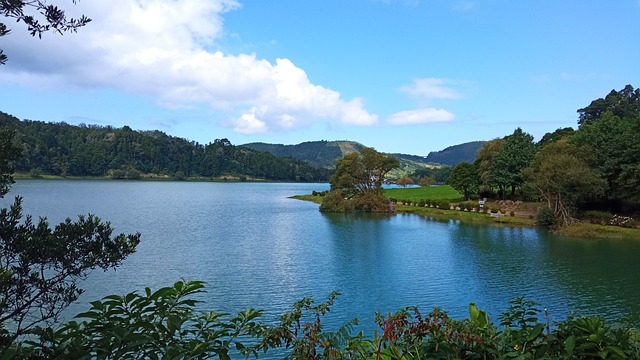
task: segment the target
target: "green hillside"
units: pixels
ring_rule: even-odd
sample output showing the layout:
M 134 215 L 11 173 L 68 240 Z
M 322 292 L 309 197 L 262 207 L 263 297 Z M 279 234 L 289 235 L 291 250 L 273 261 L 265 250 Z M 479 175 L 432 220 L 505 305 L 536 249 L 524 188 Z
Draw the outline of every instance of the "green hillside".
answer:
M 359 152 L 365 145 L 351 141 L 326 141 L 317 141 L 305 142 L 295 145 L 269 144 L 260 142 L 244 144 L 243 146 L 258 151 L 267 152 L 280 157 L 291 157 L 308 163 L 317 166 L 328 168 L 334 167 L 336 160 L 341 158 L 348 153 Z
M 88 177 L 137 178 L 144 177 L 218 179 L 252 179 L 290 181 L 328 181 L 329 171 L 293 158 L 278 157 L 271 154 L 233 145 L 226 139 L 218 139 L 208 144 L 201 144 L 181 138 L 171 136 L 159 131 L 135 131 L 127 126 L 116 128 L 109 126 L 87 125 L 75 126 L 64 123 L 48 123 L 39 121 L 21 120 L 0 111 L 0 128 L 8 127 L 14 129 L 23 152 L 15 167 L 17 172 L 34 176 L 45 175 Z
M 426 162 L 438 163 L 453 166 L 461 162 L 466 162 L 473 163 L 476 157 L 477 152 L 484 143 L 484 141 L 474 141 L 448 147 L 440 151 L 430 152 L 426 158 Z

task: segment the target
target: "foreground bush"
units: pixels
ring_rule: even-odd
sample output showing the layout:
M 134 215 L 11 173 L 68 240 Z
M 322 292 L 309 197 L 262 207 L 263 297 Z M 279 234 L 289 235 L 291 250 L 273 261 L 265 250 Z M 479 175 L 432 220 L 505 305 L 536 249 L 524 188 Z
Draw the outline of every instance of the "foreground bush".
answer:
M 468 319 L 453 320 L 443 311 L 436 308 L 424 316 L 416 307 L 403 309 L 394 314 L 375 315 L 381 331 L 369 339 L 361 333 L 352 334 L 357 320 L 350 321 L 334 333 L 323 329 L 322 319 L 331 309 L 338 293 L 334 292 L 323 302 L 317 304 L 310 298 L 305 298 L 293 305 L 292 309 L 281 316 L 279 323 L 271 325 L 258 321 L 262 312 L 250 309 L 236 315 L 196 311 L 193 296 L 204 291 L 204 283 L 195 281 L 182 281 L 153 292 L 147 288 L 143 294 L 131 293 L 124 296 L 111 295 L 92 303 L 90 310 L 76 316 L 80 321 L 71 321 L 57 329 L 39 328 L 17 345 L 0 350 L 0 358 L 43 358 L 110 359 L 135 358 L 154 359 L 257 358 L 274 349 L 288 359 L 573 359 L 640 359 L 640 332 L 629 326 L 610 327 L 599 317 L 571 318 L 550 328 L 550 324 L 537 321 L 539 312 L 534 303 L 517 297 L 501 317 L 499 325 L 494 324 L 485 312 L 470 303 Z

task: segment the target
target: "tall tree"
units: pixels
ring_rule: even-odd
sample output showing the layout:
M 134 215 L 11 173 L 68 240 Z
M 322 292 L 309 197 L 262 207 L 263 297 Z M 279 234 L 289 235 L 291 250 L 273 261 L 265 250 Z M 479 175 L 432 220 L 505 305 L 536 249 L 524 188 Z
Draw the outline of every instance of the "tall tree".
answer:
M 507 187 L 511 187 L 511 197 L 515 196 L 516 189 L 522 186 L 523 182 L 521 171 L 529 165 L 535 154 L 535 146 L 533 142 L 533 136 L 524 132 L 518 127 L 513 134 L 504 138 L 504 146 L 494 157 L 490 167 L 490 174 L 492 179 L 503 189 Z
M 560 140 L 549 144 L 539 151 L 529 167 L 523 171 L 527 187 L 531 189 L 546 201 L 548 207 L 554 215 L 557 225 L 567 225 L 573 222 L 576 209 L 581 202 L 590 199 L 603 195 L 606 184 L 588 164 L 578 156 L 579 150 L 564 140 Z
M 640 136 L 640 116 L 621 118 L 608 111 L 602 114 L 598 119 L 583 124 L 570 141 L 580 148 L 581 153 L 585 155 L 587 161 L 607 183 L 607 197 L 614 208 L 621 203 L 632 201 L 638 203 L 640 202 L 640 191 L 637 186 L 640 182 L 640 172 L 638 166 L 640 159 L 640 149 L 637 144 Z
M 67 18 L 65 11 L 42 0 L 13 1 L 9 0 L 4 0 L 0 2 L 0 14 L 7 18 L 11 18 L 16 20 L 16 22 L 22 22 L 26 24 L 31 36 L 37 36 L 41 38 L 42 34 L 49 31 L 53 31 L 62 34 L 68 31 L 75 32 L 79 28 L 89 23 L 91 19 L 83 15 L 79 18 Z M 0 22 L 0 37 L 4 36 L 9 34 L 11 30 L 7 28 L 5 23 Z M 6 54 L 0 49 L 0 65 L 6 64 L 7 59 Z M 71 0 L 75 4 L 76 0 Z
M 504 146 L 505 140 L 501 138 L 497 138 L 489 141 L 486 141 L 478 151 L 474 163 L 476 165 L 481 182 L 484 187 L 491 190 L 495 187 L 499 187 L 499 185 L 492 176 L 491 169 L 495 156 L 501 151 Z
M 382 187 L 386 174 L 393 169 L 399 166 L 399 162 L 395 157 L 385 155 L 371 148 L 363 148 L 361 153 L 351 153 L 336 161 L 336 169 L 334 175 L 330 178 L 331 189 L 328 195 L 324 197 L 320 210 L 328 212 L 349 212 L 353 211 L 374 212 L 390 212 L 389 202 L 382 193 Z
M 577 110 L 579 115 L 578 124 L 583 125 L 591 121 L 597 120 L 606 112 L 610 112 L 614 115 L 623 118 L 630 116 L 635 116 L 640 114 L 640 89 L 634 89 L 631 85 L 627 85 L 619 91 L 612 90 L 605 98 L 601 98 L 594 100 L 586 107 Z
M 4 197 L 9 190 L 10 186 L 15 182 L 12 175 L 14 170 L 14 164 L 18 159 L 22 150 L 15 140 L 15 132 L 13 129 L 6 126 L 0 125 L 0 198 Z
M 394 157 L 385 155 L 371 148 L 363 148 L 361 153 L 351 153 L 346 155 L 341 159 L 337 160 L 335 174 L 330 178 L 331 189 L 338 189 L 351 196 L 369 192 L 380 194 L 382 191 L 382 184 L 387 173 L 393 169 L 399 166 L 399 161 Z
M 447 184 L 452 186 L 455 189 L 463 193 L 465 201 L 469 199 L 469 195 L 473 192 L 477 192 L 480 183 L 480 179 L 478 175 L 476 166 L 467 162 L 460 162 L 453 169 L 451 175 L 447 181 Z

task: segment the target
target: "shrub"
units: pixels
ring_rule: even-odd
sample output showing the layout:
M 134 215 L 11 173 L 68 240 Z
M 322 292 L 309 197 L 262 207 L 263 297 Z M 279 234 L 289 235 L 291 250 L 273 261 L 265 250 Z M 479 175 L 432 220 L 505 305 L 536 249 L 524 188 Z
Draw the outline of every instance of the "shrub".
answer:
M 179 181 L 186 180 L 186 176 L 184 172 L 180 171 L 177 171 L 174 175 L 174 179 Z
M 582 216 L 584 220 L 589 221 L 590 223 L 606 225 L 610 223 L 614 216 L 610 212 L 592 210 L 590 211 L 585 211 Z
M 448 200 L 436 200 L 438 201 L 434 201 L 435 206 L 441 209 L 446 209 L 447 211 L 450 207 L 450 204 Z
M 126 171 L 125 176 L 128 179 L 139 179 L 141 176 L 141 172 L 133 168 L 131 168 Z
M 234 316 L 214 311 L 204 312 L 197 311 L 195 297 L 204 291 L 202 282 L 182 281 L 153 292 L 148 288 L 142 293 L 131 293 L 124 296 L 112 295 L 91 303 L 90 310 L 76 316 L 77 320 L 71 321 L 58 329 L 41 328 L 33 333 L 34 341 L 28 341 L 1 354 L 4 358 L 194 358 L 255 358 L 274 349 L 281 352 L 278 357 L 294 360 L 321 359 L 596 359 L 640 359 L 640 332 L 628 325 L 611 327 L 600 317 L 572 317 L 551 329 L 549 322 L 539 322 L 541 312 L 535 302 L 519 297 L 510 302 L 509 308 L 499 317 L 500 323 L 495 324 L 489 315 L 473 303 L 469 304 L 469 316 L 462 320 L 454 320 L 443 310 L 436 308 L 424 315 L 415 307 L 408 307 L 386 315 L 376 314 L 376 322 L 380 328 L 370 339 L 361 332 L 353 334 L 357 319 L 349 321 L 334 332 L 324 331 L 324 316 L 330 314 L 339 292 L 332 292 L 325 301 L 317 303 L 311 298 L 303 298 L 281 316 L 279 322 L 263 323 L 261 312 L 251 309 L 243 311 Z
M 539 209 L 537 216 L 537 224 L 541 226 L 552 226 L 556 223 L 556 219 L 554 214 L 552 210 L 548 207 L 544 206 Z
M 384 213 L 391 212 L 391 204 L 388 198 L 374 193 L 364 193 L 357 196 L 352 199 L 356 212 L 367 212 Z
M 353 212 L 355 209 L 353 202 L 345 198 L 345 196 L 341 190 L 330 191 L 324 198 L 320 206 L 320 212 Z
M 124 179 L 126 175 L 125 171 L 120 169 L 113 169 L 109 171 L 109 176 L 113 179 Z

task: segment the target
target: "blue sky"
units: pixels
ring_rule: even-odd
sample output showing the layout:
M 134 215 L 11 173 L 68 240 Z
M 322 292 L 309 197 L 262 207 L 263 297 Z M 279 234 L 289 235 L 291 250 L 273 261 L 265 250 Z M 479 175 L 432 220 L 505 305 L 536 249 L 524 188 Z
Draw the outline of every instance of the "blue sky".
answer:
M 12 33 L 0 39 L 0 46 L 9 57 L 8 64 L 0 68 L 0 110 L 22 119 L 121 126 L 127 125 L 138 130 L 156 129 L 203 144 L 227 137 L 234 145 L 255 141 L 291 144 L 316 140 L 354 140 L 381 151 L 423 155 L 459 143 L 503 137 L 519 127 L 537 138 L 560 127 L 576 126 L 577 109 L 626 85 L 640 86 L 640 0 L 595 1 L 481 0 L 476 1 L 414 0 L 248 0 L 81 0 L 76 7 L 63 1 L 69 15 L 87 14 L 94 21 L 74 34 L 45 34 L 41 40 L 30 37 L 25 29 L 8 20 Z

